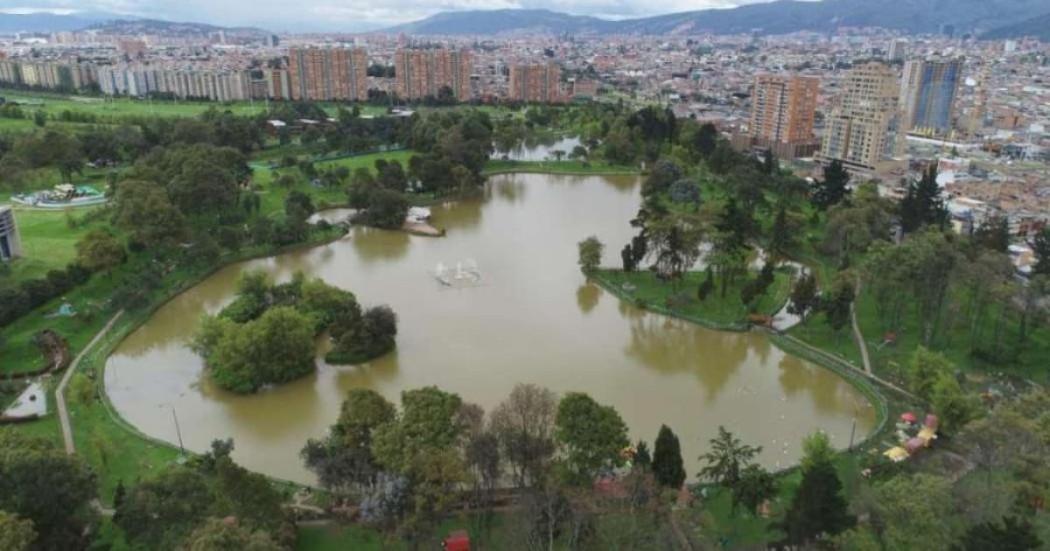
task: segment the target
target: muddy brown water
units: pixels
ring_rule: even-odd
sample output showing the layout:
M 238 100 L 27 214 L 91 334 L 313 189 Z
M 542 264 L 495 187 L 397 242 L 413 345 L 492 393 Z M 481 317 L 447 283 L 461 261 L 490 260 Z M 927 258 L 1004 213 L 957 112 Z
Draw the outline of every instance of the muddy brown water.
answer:
M 228 266 L 168 303 L 123 342 L 108 360 L 104 383 L 118 412 L 146 434 L 177 444 L 172 408 L 176 411 L 186 448 L 204 452 L 213 439 L 233 437 L 235 460 L 251 469 L 289 480 L 312 483 L 314 478 L 302 465 L 298 453 L 308 437 L 321 437 L 336 418 L 346 390 L 357 387 L 373 388 L 396 403 L 401 391 L 433 384 L 491 410 L 519 382 L 535 383 L 558 391 L 584 391 L 621 412 L 635 440 L 643 437 L 651 444 L 663 422 L 678 434 L 691 479 L 700 467 L 696 458 L 723 424 L 747 443 L 763 445 L 762 463 L 772 469 L 798 460 L 801 437 L 821 428 L 840 446 L 847 445 L 854 419 L 858 441 L 874 426 L 875 411 L 860 392 L 831 372 L 779 350 L 762 334 L 717 332 L 638 309 L 586 281 L 577 268 L 576 242 L 595 234 L 606 244 L 605 263 L 614 265 L 634 230 L 628 225 L 640 202 L 638 178 L 520 174 L 491 177 L 482 197 L 433 207 L 435 225 L 448 229 L 447 238 L 433 238 L 355 227 L 346 238 L 331 244 Z M 327 366 L 319 358 L 317 374 L 252 396 L 236 396 L 214 387 L 187 343 L 204 312 L 215 313 L 232 299 L 238 277 L 245 270 L 262 268 L 283 282 L 299 271 L 353 291 L 364 305 L 390 304 L 400 319 L 396 352 L 363 366 Z M 449 288 L 433 277 L 439 263 L 448 267 L 476 265 L 482 279 L 475 285 Z

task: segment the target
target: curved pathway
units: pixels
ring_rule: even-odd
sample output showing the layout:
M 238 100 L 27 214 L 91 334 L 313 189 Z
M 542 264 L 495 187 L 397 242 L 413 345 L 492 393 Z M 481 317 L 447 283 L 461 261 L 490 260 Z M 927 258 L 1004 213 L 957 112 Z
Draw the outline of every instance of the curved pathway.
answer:
M 57 407 L 66 453 L 72 455 L 76 451 L 64 393 L 69 381 L 87 352 L 91 350 L 98 341 L 104 337 L 125 311 L 120 309 L 84 348 L 76 357 L 67 369 L 57 387 L 55 393 Z
M 873 371 L 871 365 L 868 349 L 858 322 L 856 312 L 856 300 L 860 297 L 862 284 L 859 276 L 856 280 L 856 289 L 854 299 L 850 305 L 851 324 L 854 338 L 860 351 L 864 369 L 868 375 L 872 375 Z

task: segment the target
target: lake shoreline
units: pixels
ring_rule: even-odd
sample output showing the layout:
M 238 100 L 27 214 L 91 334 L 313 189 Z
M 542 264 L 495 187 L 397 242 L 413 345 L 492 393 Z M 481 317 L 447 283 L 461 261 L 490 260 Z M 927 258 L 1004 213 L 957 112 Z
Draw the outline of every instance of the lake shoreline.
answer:
M 190 284 L 183 287 L 152 307 L 149 314 L 137 315 L 117 331 L 119 338 L 108 339 L 105 347 L 93 352 L 95 359 L 91 367 L 94 371 L 104 373 L 110 355 L 124 339 L 145 323 L 156 310 L 194 285 Z M 117 430 L 136 436 L 148 445 L 162 445 L 173 453 L 177 451 L 176 446 L 169 442 L 147 435 L 117 413 L 107 394 L 103 377 L 96 378 L 102 400 L 106 405 L 110 417 L 108 425 L 121 425 Z M 229 265 L 255 258 L 266 258 L 278 255 L 288 250 L 271 250 L 228 260 L 216 266 L 206 274 L 196 279 L 198 283 L 213 273 Z M 691 319 L 686 320 L 715 330 L 724 331 L 744 332 L 748 329 L 743 326 L 728 327 L 724 325 L 710 326 Z M 289 249 L 310 249 L 343 238 L 343 234 L 333 238 L 313 243 L 300 244 Z M 465 193 L 433 199 L 434 202 L 455 202 L 467 196 Z M 267 475 L 275 480 L 299 486 L 307 487 L 311 485 Z M 867 393 L 862 392 L 881 414 L 882 409 L 878 408 Z M 883 415 L 879 415 L 877 425 L 881 427 Z M 869 435 L 869 439 L 878 433 L 877 429 Z M 590 174 L 570 174 L 574 176 L 590 176 Z M 83 426 L 82 431 L 90 431 L 89 426 Z M 628 297 L 619 298 L 633 304 Z M 852 381 L 846 381 L 856 388 Z

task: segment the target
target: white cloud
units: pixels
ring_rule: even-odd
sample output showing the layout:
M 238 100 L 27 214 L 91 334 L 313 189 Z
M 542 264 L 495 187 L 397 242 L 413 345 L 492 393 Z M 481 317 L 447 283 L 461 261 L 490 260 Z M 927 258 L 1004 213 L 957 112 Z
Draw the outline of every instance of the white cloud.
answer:
M 414 21 L 442 11 L 480 9 L 525 8 L 542 8 L 570 13 L 619 19 L 709 8 L 723 8 L 769 0 L 434 0 L 155 0 L 0 0 L 0 13 L 22 13 L 48 11 L 56 13 L 101 12 L 176 20 L 206 22 L 227 25 L 260 25 L 277 30 L 313 28 L 331 30 L 343 28 L 349 30 Z

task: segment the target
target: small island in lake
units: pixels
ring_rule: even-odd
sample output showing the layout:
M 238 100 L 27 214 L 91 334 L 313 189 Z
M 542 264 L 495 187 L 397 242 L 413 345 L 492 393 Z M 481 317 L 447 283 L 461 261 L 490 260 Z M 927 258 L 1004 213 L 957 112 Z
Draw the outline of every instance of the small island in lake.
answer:
M 307 279 L 298 272 L 289 283 L 274 284 L 265 272 L 253 271 L 243 275 L 238 285 L 237 297 L 216 316 L 204 316 L 191 344 L 194 350 L 203 357 L 215 382 L 224 389 L 241 394 L 253 393 L 266 385 L 285 383 L 309 374 L 315 369 L 315 338 L 326 332 L 335 345 L 325 358 L 328 363 L 347 364 L 367 362 L 394 349 L 398 318 L 388 306 L 377 306 L 363 312 L 353 293 L 327 284 L 319 279 Z

